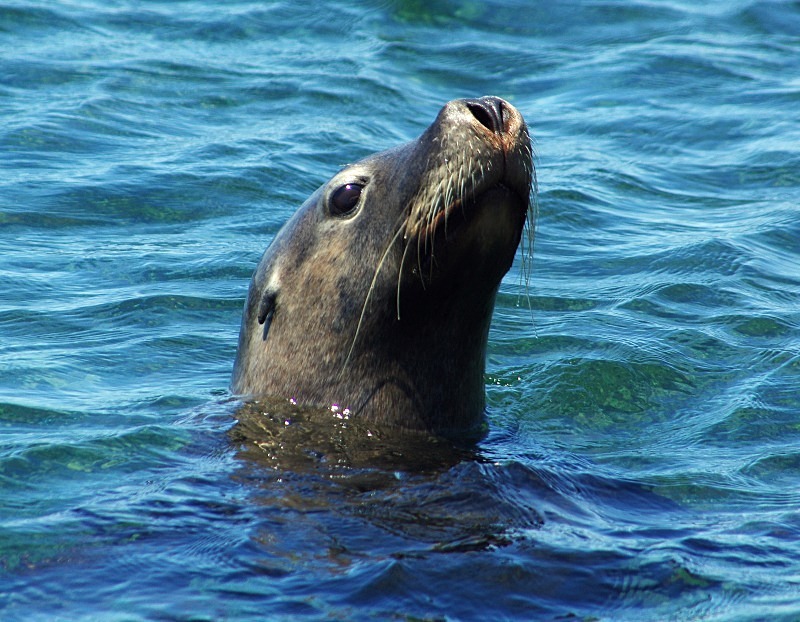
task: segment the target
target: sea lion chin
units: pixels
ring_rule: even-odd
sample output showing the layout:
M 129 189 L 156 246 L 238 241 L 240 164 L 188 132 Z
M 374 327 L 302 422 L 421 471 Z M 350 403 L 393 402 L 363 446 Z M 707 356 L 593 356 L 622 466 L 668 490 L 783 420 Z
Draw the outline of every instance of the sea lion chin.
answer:
M 520 113 L 506 101 L 495 97 L 449 101 L 426 131 L 412 143 L 373 155 L 343 169 L 311 196 L 278 233 L 254 273 L 245 305 L 231 390 L 246 399 L 268 396 L 291 399 L 294 403 L 336 408 L 360 419 L 391 427 L 454 437 L 473 437 L 483 429 L 485 400 L 484 373 L 487 338 L 497 288 L 511 265 L 530 211 L 530 193 L 534 173 L 528 129 Z

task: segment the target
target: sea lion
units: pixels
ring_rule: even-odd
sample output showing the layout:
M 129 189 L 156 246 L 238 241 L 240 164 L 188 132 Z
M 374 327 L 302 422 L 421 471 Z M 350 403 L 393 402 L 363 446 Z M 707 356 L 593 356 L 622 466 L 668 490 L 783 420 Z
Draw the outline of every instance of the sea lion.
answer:
M 488 332 L 498 285 L 511 265 L 529 213 L 534 170 L 528 129 L 519 111 L 497 96 L 451 101 L 442 108 L 432 125 L 415 141 L 366 158 L 343 169 L 316 191 L 282 228 L 264 254 L 251 281 L 243 315 L 231 390 L 246 399 L 277 395 L 295 403 L 330 407 L 334 412 L 392 427 L 450 437 L 474 436 L 483 432 L 485 401 L 484 372 Z

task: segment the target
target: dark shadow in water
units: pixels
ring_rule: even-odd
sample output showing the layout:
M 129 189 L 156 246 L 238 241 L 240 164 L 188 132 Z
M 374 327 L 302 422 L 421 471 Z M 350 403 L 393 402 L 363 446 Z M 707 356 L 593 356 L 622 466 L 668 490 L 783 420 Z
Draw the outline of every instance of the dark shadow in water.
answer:
M 534 528 L 542 522 L 535 508 L 508 499 L 496 488 L 502 484 L 486 474 L 493 467 L 473 445 L 460 446 L 454 442 L 422 434 L 383 428 L 325 409 L 303 408 L 281 401 L 247 403 L 235 415 L 239 423 L 230 432 L 232 440 L 240 446 L 239 455 L 245 466 L 238 475 L 257 485 L 256 501 L 276 511 L 300 513 L 322 523 L 321 528 L 329 533 L 331 527 L 341 528 L 343 517 L 361 524 L 344 531 L 377 532 L 367 544 L 395 556 L 411 555 L 425 551 L 460 551 L 482 549 L 511 542 L 507 533 L 510 527 Z
M 439 552 L 460 552 L 504 546 L 523 539 L 531 543 L 545 519 L 592 525 L 599 513 L 628 520 L 631 515 L 661 512 L 674 505 L 640 485 L 593 473 L 593 465 L 570 462 L 568 456 L 546 464 L 531 456 L 494 460 L 477 446 L 462 446 L 426 435 L 381 428 L 326 409 L 301 408 L 284 401 L 261 401 L 243 405 L 235 415 L 238 422 L 230 432 L 244 466 L 236 476 L 247 481 L 254 491 L 253 497 L 267 517 L 265 540 L 276 543 L 275 533 L 284 532 L 278 548 L 296 555 L 314 538 L 299 528 L 302 524 L 324 537 L 317 545 L 364 555 L 386 554 L 396 558 Z

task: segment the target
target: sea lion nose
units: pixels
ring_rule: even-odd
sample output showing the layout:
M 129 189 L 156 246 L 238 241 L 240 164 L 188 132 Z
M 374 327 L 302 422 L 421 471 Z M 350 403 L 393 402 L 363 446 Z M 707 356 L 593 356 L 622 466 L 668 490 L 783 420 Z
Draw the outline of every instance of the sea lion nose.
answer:
M 504 119 L 504 100 L 497 97 L 489 96 L 479 98 L 463 100 L 466 106 L 477 120 L 488 129 L 495 133 L 501 133 L 505 130 Z

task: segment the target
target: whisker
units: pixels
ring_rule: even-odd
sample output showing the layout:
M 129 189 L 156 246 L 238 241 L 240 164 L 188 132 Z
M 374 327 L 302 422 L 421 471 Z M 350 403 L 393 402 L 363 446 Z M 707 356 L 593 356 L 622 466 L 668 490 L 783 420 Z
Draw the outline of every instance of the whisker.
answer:
M 410 247 L 410 240 L 407 240 L 405 246 L 401 259 L 400 264 L 398 271 L 397 281 L 396 300 L 397 319 L 400 320 L 400 302 L 401 284 L 401 280 L 403 269 L 405 262 L 407 253 Z
M 538 185 L 535 166 L 535 154 L 532 147 L 529 143 L 526 147 L 529 165 L 525 168 L 531 176 L 531 190 L 527 212 L 527 217 L 523 233 L 524 239 L 522 259 L 523 264 L 520 279 L 524 280 L 524 291 L 532 324 L 535 328 L 535 321 L 530 291 L 530 281 L 533 270 L 533 263 L 536 228 L 539 214 L 538 191 Z
M 344 372 L 349 362 L 354 350 L 363 322 L 370 299 L 375 287 L 378 276 L 389 253 L 393 245 L 405 228 L 405 223 L 401 223 L 396 232 L 392 237 L 387 246 L 376 268 L 367 293 L 352 342 L 350 348 L 340 371 L 340 375 Z M 401 214 L 398 220 L 403 218 L 405 214 Z

